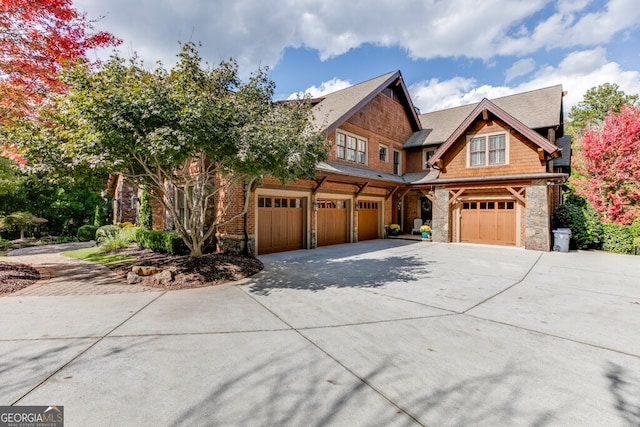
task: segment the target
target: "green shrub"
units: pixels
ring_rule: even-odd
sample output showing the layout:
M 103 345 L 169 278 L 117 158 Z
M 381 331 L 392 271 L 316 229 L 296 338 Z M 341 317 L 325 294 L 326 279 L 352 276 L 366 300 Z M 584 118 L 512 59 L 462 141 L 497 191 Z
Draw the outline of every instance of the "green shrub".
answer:
M 131 243 L 118 237 L 107 239 L 107 240 L 101 244 L 100 248 L 100 252 L 110 252 L 119 249 L 123 249 L 128 247 Z
M 629 227 L 631 233 L 634 238 L 640 238 L 640 218 L 636 218 Z
M 95 206 L 94 217 L 94 225 L 98 227 L 99 227 L 102 225 L 101 220 L 101 210 L 99 205 L 97 205 Z
M 633 250 L 633 245 L 634 239 L 629 226 L 617 224 L 604 224 L 604 240 L 602 248 L 606 251 L 616 253 L 627 254 L 631 254 Z
M 161 252 L 173 254 L 185 254 L 189 251 L 178 233 L 169 231 L 147 230 L 139 228 L 136 233 L 136 241 L 140 247 L 150 249 L 155 252 Z
M 77 237 L 79 241 L 84 242 L 89 241 L 95 239 L 96 235 L 97 227 L 93 225 L 84 225 L 78 228 Z
M 6 249 L 12 247 L 12 245 L 11 241 L 0 238 L 0 249 Z
M 142 191 L 140 203 L 139 216 L 139 221 L 140 227 L 150 230 L 152 229 L 152 214 L 148 191 L 146 189 Z
M 183 255 L 189 253 L 189 251 L 187 247 L 179 233 L 173 232 L 165 232 L 165 244 L 166 252 L 173 255 Z
M 56 243 L 62 243 L 75 242 L 79 240 L 75 237 L 67 236 L 60 236 L 56 238 Z
M 124 228 L 120 229 L 119 233 L 117 238 L 127 242 L 131 243 L 136 241 L 136 234 L 139 228 L 137 227 L 131 227 L 129 228 Z
M 604 232 L 602 224 L 595 208 L 583 197 L 573 194 L 569 194 L 566 198 L 563 204 L 557 207 L 554 212 L 552 222 L 553 228 L 570 228 L 572 232 L 571 242 L 571 246 L 578 249 L 588 249 L 599 248 L 602 242 Z
M 95 238 L 97 245 L 101 245 L 105 243 L 109 240 L 117 237 L 121 229 L 115 225 L 106 225 L 101 227 L 96 230 Z

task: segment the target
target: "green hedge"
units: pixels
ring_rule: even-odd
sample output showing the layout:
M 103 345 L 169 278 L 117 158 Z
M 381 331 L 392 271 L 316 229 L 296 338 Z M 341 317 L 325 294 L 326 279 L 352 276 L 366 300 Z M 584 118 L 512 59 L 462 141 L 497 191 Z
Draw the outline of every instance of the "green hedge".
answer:
M 564 203 L 555 209 L 552 222 L 553 228 L 570 228 L 572 232 L 571 241 L 572 248 L 583 249 L 588 249 L 599 248 L 602 242 L 603 232 L 602 224 L 594 207 L 583 197 L 573 194 L 569 194 L 565 199 Z
M 631 231 L 631 227 L 618 224 L 604 224 L 604 229 L 603 250 L 614 253 L 629 254 L 633 253 L 633 246 L 634 238 Z
M 117 225 L 106 225 L 98 228 L 95 234 L 96 245 L 101 245 L 110 240 L 118 236 L 120 229 Z
M 180 235 L 176 232 L 152 230 L 146 230 L 142 228 L 139 228 L 136 233 L 136 241 L 140 247 L 150 249 L 155 252 L 162 252 L 177 255 L 185 254 L 189 252 Z
M 84 242 L 89 241 L 95 239 L 96 235 L 97 227 L 93 225 L 84 225 L 78 228 L 77 237 L 79 241 Z

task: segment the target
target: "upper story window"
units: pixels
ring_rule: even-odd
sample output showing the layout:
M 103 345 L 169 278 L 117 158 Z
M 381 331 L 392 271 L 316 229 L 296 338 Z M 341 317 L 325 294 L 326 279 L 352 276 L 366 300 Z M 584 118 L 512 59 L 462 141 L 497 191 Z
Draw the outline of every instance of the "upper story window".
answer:
M 394 162 L 393 173 L 396 175 L 401 175 L 401 154 L 398 150 L 393 150 L 393 164 Z
M 387 146 L 380 144 L 379 147 L 379 157 L 380 161 L 388 162 L 389 158 L 389 149 Z
M 468 138 L 467 149 L 467 163 L 469 167 L 487 166 L 498 165 L 503 165 L 508 163 L 508 139 L 506 133 L 498 133 L 500 134 L 475 135 Z
M 340 132 L 336 132 L 336 146 L 337 144 L 336 154 L 337 158 L 363 164 L 367 164 L 367 140 L 363 138 Z
M 428 164 L 428 162 L 436 151 L 436 148 L 424 148 L 423 151 L 423 170 L 429 169 L 430 167 Z

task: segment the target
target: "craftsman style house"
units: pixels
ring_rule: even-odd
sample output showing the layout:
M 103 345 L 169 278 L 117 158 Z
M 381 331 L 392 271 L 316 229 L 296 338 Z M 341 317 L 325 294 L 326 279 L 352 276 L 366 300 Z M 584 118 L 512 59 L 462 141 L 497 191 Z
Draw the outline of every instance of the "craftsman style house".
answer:
M 314 124 L 322 129 L 332 144 L 328 160 L 317 165 L 315 180 L 300 180 L 284 186 L 278 181 L 267 177 L 251 195 L 250 208 L 247 216 L 219 230 L 218 240 L 226 250 L 237 251 L 248 245 L 252 253 L 261 254 L 382 238 L 386 237 L 386 226 L 397 222 L 406 234 L 413 230 L 417 220 L 432 225 L 434 241 L 506 245 L 546 251 L 550 249 L 550 215 L 559 200 L 560 186 L 569 174 L 570 139 L 563 135 L 562 86 L 556 86 L 445 110 L 419 115 L 411 100 L 400 72 L 396 71 L 313 100 Z M 125 191 L 115 191 L 117 221 L 130 220 L 121 208 L 128 203 Z M 167 222 L 154 219 L 154 227 L 167 228 Z M 122 182 L 115 182 L 115 187 L 126 188 Z

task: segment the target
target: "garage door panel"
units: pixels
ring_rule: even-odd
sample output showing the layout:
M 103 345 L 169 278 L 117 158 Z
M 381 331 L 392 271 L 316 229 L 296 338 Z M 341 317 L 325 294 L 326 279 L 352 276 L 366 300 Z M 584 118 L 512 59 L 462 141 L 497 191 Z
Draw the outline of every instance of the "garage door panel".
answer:
M 264 254 L 299 249 L 303 248 L 304 240 L 304 211 L 301 197 L 297 198 L 270 196 L 261 196 L 258 200 L 258 254 Z
M 316 233 L 317 231 L 317 242 L 318 246 L 322 246 L 345 243 L 348 242 L 348 205 L 346 200 L 318 200 L 318 211 Z
M 363 201 L 358 203 L 359 208 L 358 211 L 358 241 L 370 240 L 379 238 L 379 202 L 373 202 Z
M 503 245 L 516 245 L 516 217 L 515 202 L 511 201 L 488 200 L 484 201 L 464 202 L 462 208 L 460 223 L 460 241 L 464 242 Z

